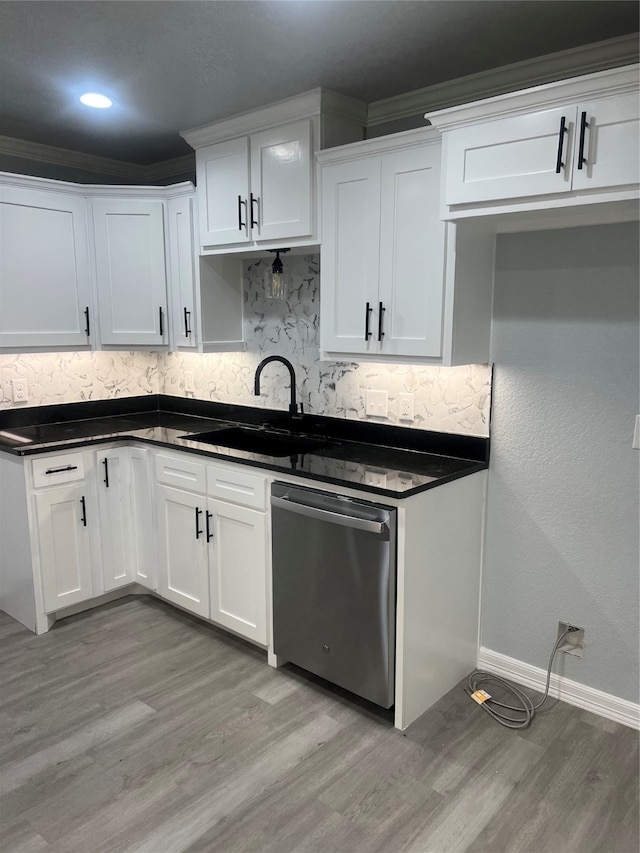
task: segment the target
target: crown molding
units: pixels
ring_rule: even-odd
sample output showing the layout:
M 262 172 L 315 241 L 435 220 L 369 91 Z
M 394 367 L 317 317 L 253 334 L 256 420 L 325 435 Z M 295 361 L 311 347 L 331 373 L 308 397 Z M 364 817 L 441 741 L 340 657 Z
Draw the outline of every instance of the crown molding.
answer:
M 425 127 L 382 136 L 331 148 L 325 149 L 316 153 L 316 160 L 321 167 L 326 164 L 333 164 L 347 162 L 367 154 L 388 153 L 407 150 L 407 148 L 416 147 L 423 148 L 429 145 L 440 145 L 442 140 L 441 134 L 434 128 Z
M 542 56 L 463 77 L 417 90 L 398 96 L 369 103 L 367 122 L 368 127 L 413 117 L 432 111 L 487 98 L 565 78 L 584 75 L 616 67 L 637 63 L 640 55 L 639 37 L 637 33 Z
M 195 170 L 195 161 L 193 153 L 182 157 L 159 162 L 148 166 L 126 162 L 5 136 L 0 136 L 0 155 L 8 156 L 80 170 L 96 174 L 100 174 L 137 182 L 141 184 L 173 177 Z

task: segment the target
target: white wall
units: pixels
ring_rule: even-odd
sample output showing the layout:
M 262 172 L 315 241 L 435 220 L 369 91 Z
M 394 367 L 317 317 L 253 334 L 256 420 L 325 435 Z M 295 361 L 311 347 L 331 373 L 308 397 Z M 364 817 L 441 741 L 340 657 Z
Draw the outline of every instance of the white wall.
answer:
M 625 224 L 502 236 L 498 238 L 492 345 L 494 368 L 492 435 L 482 619 L 482 646 L 545 669 L 560 619 L 586 627 L 584 660 L 561 654 L 559 671 L 573 680 L 633 702 L 638 702 L 639 607 L 638 498 L 640 451 L 632 449 L 634 419 L 639 410 L 638 261 L 638 226 Z

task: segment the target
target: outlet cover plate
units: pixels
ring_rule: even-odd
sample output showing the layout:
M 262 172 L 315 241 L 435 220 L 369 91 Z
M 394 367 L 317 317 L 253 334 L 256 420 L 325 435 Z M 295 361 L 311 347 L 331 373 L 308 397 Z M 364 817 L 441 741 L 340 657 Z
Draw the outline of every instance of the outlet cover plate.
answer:
M 561 637 L 569 627 L 573 626 L 577 629 L 572 631 L 565 636 L 562 642 L 558 647 L 558 651 L 582 658 L 584 655 L 584 628 L 574 625 L 575 623 L 559 621 L 557 639 Z
M 17 403 L 23 403 L 28 401 L 28 392 L 26 380 L 12 380 L 12 393 L 13 401 Z
M 414 397 L 413 393 L 400 393 L 398 399 L 398 414 L 399 420 L 410 421 L 414 421 Z

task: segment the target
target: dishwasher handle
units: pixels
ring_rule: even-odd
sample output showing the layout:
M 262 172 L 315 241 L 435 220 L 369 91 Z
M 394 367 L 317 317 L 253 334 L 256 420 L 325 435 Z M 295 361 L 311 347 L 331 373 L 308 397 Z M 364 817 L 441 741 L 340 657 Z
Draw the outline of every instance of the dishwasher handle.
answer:
M 330 511 L 302 504 L 283 498 L 272 496 L 271 501 L 272 506 L 307 517 L 355 529 L 366 531 L 379 535 L 388 532 L 388 525 L 384 522 L 373 521 Z

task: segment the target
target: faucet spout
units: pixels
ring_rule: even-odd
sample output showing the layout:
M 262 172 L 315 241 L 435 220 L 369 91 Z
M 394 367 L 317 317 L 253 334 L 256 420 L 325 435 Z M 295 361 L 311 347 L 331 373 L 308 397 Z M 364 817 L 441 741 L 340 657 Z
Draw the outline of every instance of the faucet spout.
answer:
M 299 414 L 296 399 L 296 389 L 295 374 L 293 366 L 286 358 L 276 355 L 266 357 L 261 361 L 256 370 L 254 382 L 254 395 L 259 396 L 261 392 L 260 387 L 260 380 L 262 372 L 265 366 L 272 362 L 280 362 L 288 369 L 290 377 L 290 399 L 289 412 L 290 416 L 298 416 Z

